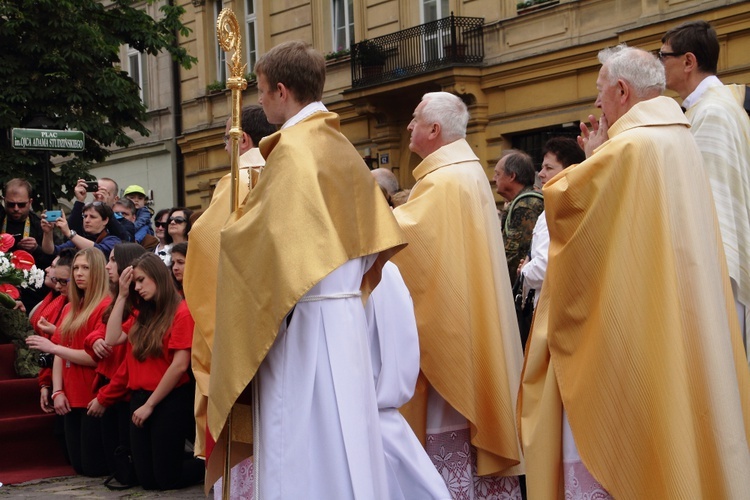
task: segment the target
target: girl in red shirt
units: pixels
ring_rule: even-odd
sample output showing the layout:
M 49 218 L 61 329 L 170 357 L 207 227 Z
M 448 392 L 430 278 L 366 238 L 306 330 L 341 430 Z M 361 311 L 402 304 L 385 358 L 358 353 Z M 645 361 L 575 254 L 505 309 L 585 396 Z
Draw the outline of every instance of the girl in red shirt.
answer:
M 97 392 L 107 385 L 114 376 L 120 365 L 124 361 L 127 349 L 125 344 L 127 337 L 123 332 L 128 331 L 134 320 L 131 306 L 126 305 L 123 316 L 122 329 L 119 336 L 108 343 L 106 339 L 106 326 L 115 303 L 113 300 L 104 312 L 101 324 L 85 338 L 84 348 L 91 357 L 98 361 L 96 369 L 97 377 L 95 388 Z M 129 398 L 125 397 L 113 404 L 112 409 L 103 416 L 101 425 L 104 450 L 109 469 L 114 471 L 116 467 L 115 452 L 119 445 L 129 449 Z M 106 267 L 110 285 L 110 296 L 115 299 L 119 291 L 119 279 L 121 271 L 130 266 L 135 259 L 148 251 L 137 243 L 119 243 L 112 248 Z
M 104 256 L 100 250 L 92 247 L 77 252 L 72 265 L 72 280 L 68 285 L 69 304 L 65 308 L 61 325 L 55 332 L 52 341 L 40 336 L 31 336 L 27 342 L 35 348 L 55 355 L 52 374 L 53 388 L 52 396 L 55 412 L 64 416 L 65 439 L 71 463 L 78 474 L 89 476 L 104 476 L 108 471 L 104 455 L 101 436 L 101 420 L 87 416 L 86 407 L 93 395 L 96 362 L 83 349 L 84 339 L 101 321 L 103 312 L 110 303 Z
M 52 290 L 48 294 L 30 313 L 29 320 L 36 334 L 51 339 L 57 327 L 61 324 L 63 310 L 68 301 L 67 293 L 71 270 L 71 266 L 75 252 L 71 250 L 67 250 L 60 253 L 45 271 L 45 285 Z M 51 401 L 52 367 L 43 366 L 40 371 L 38 377 L 40 392 L 40 407 L 46 413 L 53 413 L 54 409 Z
M 204 475 L 204 465 L 199 459 L 185 458 L 184 443 L 194 430 L 193 405 L 194 392 L 188 373 L 194 324 L 186 304 L 176 290 L 169 270 L 158 256 L 148 253 L 135 260 L 132 267 L 124 269 L 120 276 L 118 293 L 107 326 L 107 338 L 121 330 L 123 315 L 128 299 L 134 304 L 135 320 L 129 331 L 126 358 L 109 384 L 102 389 L 89 405 L 89 415 L 100 415 L 127 391 L 131 391 L 130 447 L 136 472 L 143 488 L 164 490 L 183 487 L 200 482 Z

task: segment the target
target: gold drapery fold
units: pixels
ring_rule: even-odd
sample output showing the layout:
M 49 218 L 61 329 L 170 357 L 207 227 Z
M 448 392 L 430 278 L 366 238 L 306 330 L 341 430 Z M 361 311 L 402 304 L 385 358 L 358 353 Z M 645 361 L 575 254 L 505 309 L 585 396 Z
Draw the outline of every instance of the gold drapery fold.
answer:
M 267 162 L 263 174 L 243 205 L 231 216 L 221 233 L 215 334 L 208 397 L 208 427 L 215 439 L 220 436 L 230 410 L 253 377 L 273 342 L 283 319 L 306 292 L 328 274 L 350 259 L 380 253 L 379 259 L 362 282 L 366 289 L 377 283 L 382 263 L 405 245 L 405 239 L 380 191 L 358 153 L 341 133 L 339 119 L 334 113 L 318 112 L 291 127 L 283 129 L 261 141 L 260 149 Z
M 417 181 L 407 203 L 395 209 L 394 213 L 409 240 L 409 246 L 394 258 L 413 297 L 420 341 L 421 370 L 428 383 L 455 409 L 468 419 L 471 429 L 471 442 L 477 449 L 477 474 L 516 475 L 523 472 L 522 459 L 515 424 L 515 403 L 520 381 L 522 350 L 508 279 L 499 219 L 487 178 L 477 158 L 465 140 L 459 140 L 445 146 L 425 158 L 413 172 Z M 424 440 L 424 427 L 427 405 L 426 390 L 422 387 L 402 410 L 420 439 Z
M 534 499 L 563 499 L 560 431 L 564 406 L 583 464 L 614 498 L 746 498 L 750 464 L 747 437 L 750 433 L 750 383 L 713 203 L 699 152 L 678 105 L 671 98 L 661 97 L 637 104 L 609 128 L 609 139 L 587 161 L 564 170 L 543 187 L 550 237 L 549 263 L 530 339 L 519 402 L 519 419 L 527 466 L 529 496 Z

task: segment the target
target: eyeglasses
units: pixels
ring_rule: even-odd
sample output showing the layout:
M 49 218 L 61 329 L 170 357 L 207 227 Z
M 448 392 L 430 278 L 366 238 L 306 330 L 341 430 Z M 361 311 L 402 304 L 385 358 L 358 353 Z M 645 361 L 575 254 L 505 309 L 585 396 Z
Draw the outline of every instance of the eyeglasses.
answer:
M 169 223 L 182 224 L 187 222 L 187 219 L 183 217 L 178 217 L 180 216 L 176 217 L 170 217 L 168 220 Z
M 225 145 L 228 144 L 231 139 L 231 137 L 227 135 L 224 135 L 223 137 L 223 141 Z
M 678 57 L 683 55 L 687 53 L 685 52 L 665 52 L 660 50 L 658 51 L 657 52 L 657 56 L 661 62 L 662 61 L 668 57 Z
M 59 284 L 64 286 L 68 284 L 70 281 L 70 279 L 63 279 L 55 277 L 52 277 L 50 278 L 53 283 L 59 283 Z
M 155 221 L 154 223 L 156 228 L 167 227 L 169 222 L 167 221 L 162 222 L 160 221 Z
M 5 201 L 5 203 L 6 207 L 10 209 L 13 208 L 25 208 L 29 202 L 17 202 Z

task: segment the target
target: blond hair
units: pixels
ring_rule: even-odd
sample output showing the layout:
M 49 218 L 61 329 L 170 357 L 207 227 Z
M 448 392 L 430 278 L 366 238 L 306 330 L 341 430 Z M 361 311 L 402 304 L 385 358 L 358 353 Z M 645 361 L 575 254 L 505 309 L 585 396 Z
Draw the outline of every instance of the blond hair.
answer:
M 109 281 L 105 267 L 106 263 L 103 253 L 95 247 L 90 247 L 77 252 L 73 259 L 70 272 L 74 275 L 76 263 L 79 258 L 84 258 L 89 267 L 89 274 L 87 286 L 85 290 L 80 289 L 72 279 L 68 285 L 68 296 L 70 307 L 60 326 L 62 340 L 67 341 L 77 332 L 86 325 L 87 321 L 101 301 L 109 295 Z

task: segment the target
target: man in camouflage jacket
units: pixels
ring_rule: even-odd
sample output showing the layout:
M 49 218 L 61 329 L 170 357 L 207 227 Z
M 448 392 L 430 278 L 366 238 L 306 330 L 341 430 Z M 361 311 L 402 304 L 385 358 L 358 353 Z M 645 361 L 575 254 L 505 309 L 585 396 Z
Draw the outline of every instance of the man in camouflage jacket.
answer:
M 508 201 L 507 207 L 501 214 L 502 231 L 510 281 L 511 285 L 517 280 L 519 263 L 529 254 L 533 230 L 538 218 L 544 209 L 544 204 L 542 194 L 534 190 L 535 171 L 531 157 L 523 151 L 513 149 L 505 151 L 496 165 L 494 178 L 498 194 Z

